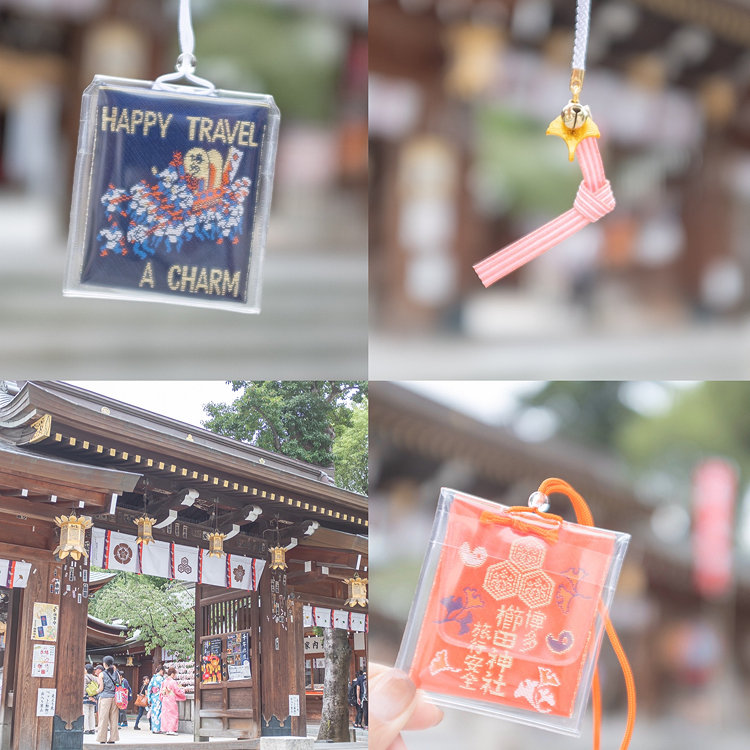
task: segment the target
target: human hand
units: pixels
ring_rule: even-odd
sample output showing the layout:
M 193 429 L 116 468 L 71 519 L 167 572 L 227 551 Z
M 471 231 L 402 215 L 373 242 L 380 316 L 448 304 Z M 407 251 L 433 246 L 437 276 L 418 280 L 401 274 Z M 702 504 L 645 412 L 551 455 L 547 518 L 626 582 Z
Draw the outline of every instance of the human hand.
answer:
M 369 663 L 369 682 L 372 695 L 370 703 L 369 742 L 370 750 L 408 750 L 400 734 L 401 730 L 417 730 L 426 729 L 439 723 L 443 716 L 443 712 L 425 699 L 421 690 L 417 690 L 413 683 L 404 672 L 378 664 Z

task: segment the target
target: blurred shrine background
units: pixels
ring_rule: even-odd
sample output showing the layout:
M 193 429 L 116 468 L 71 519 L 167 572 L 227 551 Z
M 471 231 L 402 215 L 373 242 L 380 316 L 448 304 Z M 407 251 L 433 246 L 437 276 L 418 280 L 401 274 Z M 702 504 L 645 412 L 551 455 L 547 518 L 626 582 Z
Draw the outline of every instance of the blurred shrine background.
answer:
M 3 327 L 4 351 L 19 369 L 58 375 L 74 372 L 112 376 L 175 374 L 175 366 L 189 367 L 191 378 L 211 373 L 224 378 L 242 363 L 261 377 L 367 376 L 367 0 L 194 0 L 191 4 L 196 38 L 197 74 L 212 80 L 219 88 L 272 93 L 281 109 L 282 121 L 266 259 L 263 314 L 259 318 L 170 307 L 92 300 L 62 300 L 61 288 L 82 92 L 96 74 L 149 80 L 174 69 L 177 52 L 177 0 L 0 0 L 0 217 L 2 257 L 0 276 L 0 323 Z
M 370 216 L 372 341 L 371 378 L 473 377 L 534 377 L 538 361 L 545 361 L 545 377 L 653 377 L 740 377 L 750 370 L 747 346 L 750 340 L 750 4 L 744 0 L 595 0 L 593 4 L 587 70 L 582 95 L 602 133 L 600 148 L 617 200 L 616 211 L 485 291 L 471 268 L 474 263 L 569 208 L 581 177 L 579 167 L 568 162 L 562 142 L 543 133 L 567 100 L 576 0 L 370 0 Z
M 747 382 L 670 383 L 650 382 L 448 382 L 370 383 L 370 465 L 371 537 L 370 658 L 393 665 L 416 588 L 442 485 L 508 505 L 522 505 L 546 477 L 561 477 L 586 498 L 597 526 L 629 532 L 631 540 L 610 614 L 632 665 L 637 686 L 638 714 L 632 747 L 640 749 L 742 750 L 750 737 L 750 521 L 750 387 Z M 442 723 L 429 731 L 404 733 L 408 750 L 430 750 L 463 746 L 505 750 L 533 747 L 561 750 L 591 747 L 590 714 L 578 739 L 473 714 L 448 709 Z M 625 689 L 621 670 L 605 637 L 599 662 L 604 712 L 602 747 L 618 748 L 625 728 Z M 574 521 L 570 502 L 563 496 L 553 495 L 549 511 Z

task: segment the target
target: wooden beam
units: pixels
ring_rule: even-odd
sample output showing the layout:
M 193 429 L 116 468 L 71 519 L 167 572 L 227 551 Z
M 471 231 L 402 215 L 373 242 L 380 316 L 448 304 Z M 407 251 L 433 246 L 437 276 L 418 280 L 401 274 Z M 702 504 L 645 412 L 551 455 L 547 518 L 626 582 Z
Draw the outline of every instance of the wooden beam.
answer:
M 22 545 L 3 543 L 0 542 L 3 554 L 10 559 L 21 561 L 26 561 L 38 563 L 49 563 L 53 561 L 52 549 L 40 548 L 36 548 Z
M 77 502 L 81 500 L 96 507 L 106 507 L 111 492 L 72 486 L 60 481 L 50 481 L 29 477 L 25 477 L 0 470 L 0 484 L 15 490 L 27 490 L 27 495 L 56 495 L 62 503 L 66 500 Z
M 5 496 L 4 492 L 0 492 L 0 497 L 3 501 L 0 505 L 0 514 L 7 514 L 15 516 L 21 516 L 26 518 L 43 520 L 49 522 L 53 522 L 56 516 L 65 515 L 69 515 L 71 509 L 69 503 L 60 502 L 56 503 L 50 503 L 30 502 L 29 498 L 19 499 Z M 76 508 L 77 515 L 84 512 Z

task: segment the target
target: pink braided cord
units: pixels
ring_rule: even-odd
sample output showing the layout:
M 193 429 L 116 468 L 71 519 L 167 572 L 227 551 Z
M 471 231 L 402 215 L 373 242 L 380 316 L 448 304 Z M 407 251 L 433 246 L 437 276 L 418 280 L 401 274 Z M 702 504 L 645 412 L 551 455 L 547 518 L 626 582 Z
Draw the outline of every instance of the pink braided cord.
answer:
M 484 259 L 473 266 L 483 285 L 487 287 L 548 250 L 613 210 L 615 202 L 610 183 L 606 178 L 596 137 L 589 137 L 582 140 L 575 150 L 583 177 L 574 202 L 573 208 L 518 240 Z

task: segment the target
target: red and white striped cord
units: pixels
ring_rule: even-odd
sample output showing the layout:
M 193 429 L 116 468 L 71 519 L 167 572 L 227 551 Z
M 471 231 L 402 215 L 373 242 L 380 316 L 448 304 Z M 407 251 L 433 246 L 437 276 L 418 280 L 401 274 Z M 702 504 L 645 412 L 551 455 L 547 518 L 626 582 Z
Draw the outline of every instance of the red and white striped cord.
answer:
M 606 177 L 596 137 L 583 138 L 576 148 L 576 154 L 583 177 L 572 209 L 474 265 L 474 269 L 485 287 L 489 286 L 540 255 L 613 210 L 615 202 L 610 183 Z

